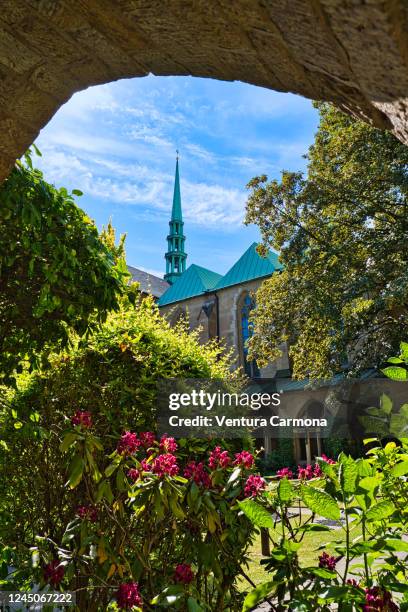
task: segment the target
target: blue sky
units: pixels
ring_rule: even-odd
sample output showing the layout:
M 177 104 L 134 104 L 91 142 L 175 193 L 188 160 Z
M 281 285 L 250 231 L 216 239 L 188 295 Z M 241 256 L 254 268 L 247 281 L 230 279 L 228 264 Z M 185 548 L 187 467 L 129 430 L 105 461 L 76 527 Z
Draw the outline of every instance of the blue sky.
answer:
M 180 151 L 181 189 L 186 238 L 187 264 L 195 263 L 223 274 L 258 236 L 257 227 L 245 227 L 242 223 L 247 192 L 245 186 L 252 177 L 264 173 L 271 177 L 278 177 L 282 169 L 295 170 L 305 169 L 304 154 L 311 143 L 317 126 L 317 114 L 310 101 L 297 96 L 275 92 L 241 83 L 231 83 L 188 77 L 159 77 L 149 76 L 90 88 L 73 96 L 41 132 L 36 142 L 44 156 L 37 162 L 48 180 L 56 185 L 84 191 L 78 203 L 95 221 L 100 229 L 111 218 L 118 233 L 127 232 L 126 248 L 128 264 L 162 275 L 172 197 L 176 149 Z

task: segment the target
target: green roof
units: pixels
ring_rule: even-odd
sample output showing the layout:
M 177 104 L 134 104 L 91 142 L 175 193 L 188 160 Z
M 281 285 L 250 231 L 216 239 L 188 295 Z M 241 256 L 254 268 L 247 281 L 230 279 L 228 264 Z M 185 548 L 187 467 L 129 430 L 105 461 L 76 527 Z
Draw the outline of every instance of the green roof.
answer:
M 254 242 L 224 276 L 220 280 L 215 289 L 220 289 L 252 280 L 258 278 L 272 275 L 277 270 L 281 270 L 282 266 L 279 262 L 278 255 L 270 250 L 266 258 L 262 257 L 256 252 L 257 243 Z
M 172 209 L 171 220 L 174 221 L 182 221 L 181 193 L 180 192 L 179 168 L 178 157 L 176 163 L 175 179 L 174 188 Z
M 158 305 L 162 306 L 198 295 L 214 288 L 217 283 L 222 279 L 221 275 L 205 268 L 193 264 L 189 266 L 185 272 L 168 288 L 158 301 Z

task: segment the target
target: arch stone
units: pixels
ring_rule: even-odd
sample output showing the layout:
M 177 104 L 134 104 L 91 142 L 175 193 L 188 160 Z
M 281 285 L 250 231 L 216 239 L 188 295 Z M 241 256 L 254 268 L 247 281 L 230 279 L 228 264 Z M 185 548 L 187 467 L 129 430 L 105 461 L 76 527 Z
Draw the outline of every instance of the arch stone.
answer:
M 15 160 L 33 141 L 40 130 L 76 90 L 122 78 L 141 76 L 151 73 L 158 75 L 190 75 L 228 80 L 239 80 L 277 90 L 298 93 L 309 98 L 334 102 L 342 109 L 379 127 L 392 130 L 402 141 L 408 142 L 408 3 L 404 0 L 52 0 L 4 0 L 1 7 L 0 22 L 0 179 L 6 177 Z

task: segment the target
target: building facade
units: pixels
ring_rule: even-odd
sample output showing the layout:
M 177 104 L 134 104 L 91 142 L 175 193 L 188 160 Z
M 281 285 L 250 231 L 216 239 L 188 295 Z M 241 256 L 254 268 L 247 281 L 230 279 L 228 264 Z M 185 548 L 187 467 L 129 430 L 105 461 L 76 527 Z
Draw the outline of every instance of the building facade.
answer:
M 229 270 L 223 275 L 209 269 L 193 264 L 186 267 L 186 260 L 184 226 L 182 215 L 179 163 L 177 158 L 172 212 L 167 239 L 168 248 L 165 254 L 167 288 L 158 299 L 158 304 L 161 314 L 174 324 L 182 317 L 188 321 L 191 330 L 198 329 L 200 341 L 204 343 L 212 339 L 219 339 L 228 350 L 232 350 L 235 358 L 235 367 L 242 367 L 248 377 L 260 383 L 264 379 L 273 380 L 270 390 L 283 391 L 291 396 L 291 415 L 294 419 L 312 414 L 324 415 L 324 402 L 314 399 L 306 399 L 302 391 L 302 383 L 291 380 L 290 366 L 287 345 L 281 346 L 282 354 L 277 360 L 260 369 L 255 362 L 247 359 L 248 350 L 247 341 L 251 334 L 250 311 L 255 305 L 255 297 L 256 291 L 263 281 L 274 274 L 279 274 L 282 268 L 277 254 L 270 251 L 266 257 L 261 257 L 257 251 L 257 243 L 251 244 Z M 293 438 L 293 453 L 295 462 L 302 464 L 309 463 L 322 452 L 322 442 L 318 434 Z M 278 441 L 265 436 L 262 443 L 266 455 L 278 447 Z

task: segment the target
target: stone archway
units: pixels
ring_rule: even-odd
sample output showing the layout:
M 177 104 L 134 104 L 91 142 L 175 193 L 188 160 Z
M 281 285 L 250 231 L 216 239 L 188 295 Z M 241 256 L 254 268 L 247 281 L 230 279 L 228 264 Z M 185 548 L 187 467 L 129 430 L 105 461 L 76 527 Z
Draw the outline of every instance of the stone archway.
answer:
M 401 140 L 408 142 L 408 5 L 404 0 L 249 0 L 80 0 L 6 0 L 2 3 L 0 47 L 0 134 L 0 180 L 6 176 L 15 161 L 35 139 L 39 131 L 74 92 L 89 86 L 127 77 L 143 76 L 151 72 L 157 75 L 190 75 L 227 80 L 239 80 L 281 91 L 291 91 L 310 98 L 331 101 L 343 109 L 380 127 L 392 130 Z

